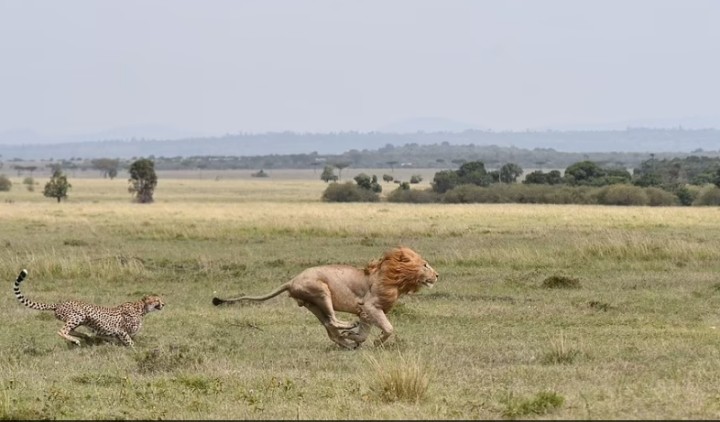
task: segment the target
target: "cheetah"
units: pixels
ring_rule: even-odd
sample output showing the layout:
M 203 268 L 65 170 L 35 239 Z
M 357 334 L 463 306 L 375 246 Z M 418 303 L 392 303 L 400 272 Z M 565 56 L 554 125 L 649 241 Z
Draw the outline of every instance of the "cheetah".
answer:
M 73 330 L 82 325 L 89 327 L 100 338 L 106 340 L 117 338 L 122 344 L 134 348 L 133 337 L 138 333 L 142 326 L 142 319 L 145 314 L 163 308 L 164 304 L 161 298 L 153 295 L 147 296 L 136 302 L 127 302 L 115 307 L 103 307 L 79 301 L 67 301 L 51 304 L 40 303 L 34 302 L 24 297 L 20 290 L 20 285 L 27 275 L 27 269 L 22 269 L 14 284 L 14 294 L 20 303 L 35 310 L 53 310 L 57 319 L 66 323 L 58 333 L 61 337 L 78 346 L 81 342 L 76 336 L 83 336 Z

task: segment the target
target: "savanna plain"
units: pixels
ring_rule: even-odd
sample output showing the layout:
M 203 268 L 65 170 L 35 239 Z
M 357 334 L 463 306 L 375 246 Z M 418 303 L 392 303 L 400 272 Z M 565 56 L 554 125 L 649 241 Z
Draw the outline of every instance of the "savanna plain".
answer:
M 612 207 L 608 206 L 354 203 L 324 203 L 319 199 L 326 186 L 318 177 L 294 177 L 292 172 L 272 174 L 270 178 L 229 177 L 160 173 L 154 204 L 131 204 L 126 178 L 71 177 L 69 199 L 61 203 L 42 196 L 43 177 L 35 177 L 39 185 L 29 192 L 17 176 L 11 191 L 0 193 L 0 269 L 6 285 L 0 304 L 0 419 L 493 419 L 514 418 L 603 419 L 719 418 L 720 414 L 720 211 L 717 207 Z M 259 305 L 213 307 L 211 297 L 267 293 L 306 267 L 340 262 L 361 267 L 396 245 L 407 245 L 422 254 L 441 275 L 434 288 L 403 297 L 389 315 L 396 332 L 383 347 L 371 344 L 378 330 L 358 350 L 343 350 L 331 342 L 315 317 L 284 294 Z M 151 293 L 163 296 L 165 309 L 146 315 L 134 349 L 96 340 L 73 346 L 55 334 L 62 324 L 51 313 L 24 308 L 11 293 L 14 280 L 23 267 L 30 272 L 21 289 L 28 298 L 42 303 L 76 299 L 110 307 Z M 384 183 L 386 193 L 397 186 Z

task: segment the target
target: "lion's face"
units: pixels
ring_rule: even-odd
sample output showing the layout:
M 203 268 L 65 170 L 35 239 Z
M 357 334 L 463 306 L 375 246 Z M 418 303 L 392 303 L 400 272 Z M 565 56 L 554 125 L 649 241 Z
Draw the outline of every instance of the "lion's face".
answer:
M 413 292 L 424 286 L 432 288 L 439 278 L 439 274 L 431 267 L 429 263 L 416 252 L 411 249 L 404 247 L 399 247 L 386 252 L 381 264 L 384 276 L 388 285 L 395 285 L 401 293 Z
M 429 288 L 433 288 L 439 277 L 439 274 L 425 261 L 422 267 L 421 272 L 422 270 L 421 284 Z

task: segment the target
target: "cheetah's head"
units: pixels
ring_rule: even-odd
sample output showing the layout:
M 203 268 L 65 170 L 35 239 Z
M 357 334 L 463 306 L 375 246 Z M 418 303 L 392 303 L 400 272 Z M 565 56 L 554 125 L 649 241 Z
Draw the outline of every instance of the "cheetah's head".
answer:
M 160 297 L 154 295 L 150 295 L 142 298 L 145 314 L 156 310 L 160 310 L 164 307 L 164 303 Z

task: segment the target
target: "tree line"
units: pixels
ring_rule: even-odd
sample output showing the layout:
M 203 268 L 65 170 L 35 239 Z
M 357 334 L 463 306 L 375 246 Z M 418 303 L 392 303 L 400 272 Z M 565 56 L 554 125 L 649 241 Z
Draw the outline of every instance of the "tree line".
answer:
M 387 195 L 387 200 L 393 202 L 495 202 L 639 205 L 720 205 L 720 158 L 700 157 L 696 156 L 659 160 L 652 156 L 631 172 L 624 168 L 603 166 L 590 160 L 584 160 L 572 164 L 563 171 L 553 170 L 546 172 L 539 170 L 532 171 L 518 182 L 524 170 L 516 163 L 505 163 L 496 170 L 487 170 L 483 161 L 471 161 L 462 163 L 457 170 L 442 170 L 435 173 L 429 189 L 411 189 L 409 183 L 400 183 L 398 187 Z M 378 201 L 381 188 L 369 189 L 366 181 L 369 176 L 362 174 L 355 178 L 356 183 L 330 184 L 322 196 L 324 201 Z M 332 168 L 328 165 L 320 178 L 329 183 Z M 378 180 L 373 174 L 371 181 Z

